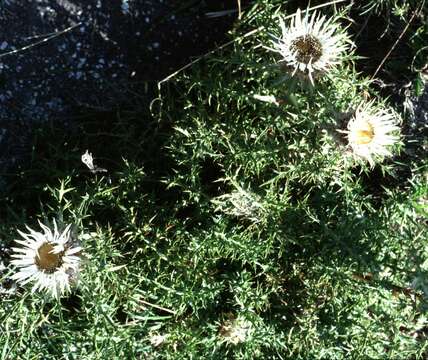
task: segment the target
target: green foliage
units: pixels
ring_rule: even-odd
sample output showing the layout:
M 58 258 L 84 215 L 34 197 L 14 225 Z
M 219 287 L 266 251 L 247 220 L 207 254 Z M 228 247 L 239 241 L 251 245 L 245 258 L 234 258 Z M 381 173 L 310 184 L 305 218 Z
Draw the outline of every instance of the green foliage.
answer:
M 410 0 L 368 0 L 361 2 L 360 6 L 363 11 L 363 14 L 372 13 L 379 14 L 386 13 L 404 17 L 409 15 L 408 13 L 410 9 L 418 7 L 424 3 L 424 1 Z
M 406 141 L 394 150 L 397 156 L 373 168 L 352 159 L 337 128 L 343 128 L 342 117 L 369 95 L 386 107 L 390 106 L 371 88 L 371 82 L 355 70 L 356 57 L 350 54 L 332 75 L 322 80 L 316 88 L 292 87 L 282 80 L 274 55 L 263 47 L 276 25 L 274 18 L 282 2 L 258 1 L 234 31 L 236 41 L 228 48 L 206 58 L 160 87 L 159 97 L 151 103 L 152 115 L 146 111 L 126 110 L 81 121 L 75 132 L 65 135 L 60 129 L 46 128 L 37 136 L 32 166 L 21 173 L 2 200 L 2 244 L 9 248 L 25 222 L 33 226 L 38 218 L 57 218 L 76 225 L 84 251 L 79 288 L 70 296 L 55 302 L 22 286 L 10 294 L 1 294 L 0 325 L 1 359 L 131 359 L 136 358 L 159 359 L 423 359 L 427 352 L 428 258 L 427 235 L 427 160 L 405 157 Z M 79 161 L 87 147 L 97 158 L 95 162 L 109 172 L 92 174 Z M 253 95 L 273 95 L 281 105 L 259 101 Z M 4 287 L 12 270 L 10 266 L 0 277 Z M 241 36 L 255 27 L 262 29 L 247 37 Z

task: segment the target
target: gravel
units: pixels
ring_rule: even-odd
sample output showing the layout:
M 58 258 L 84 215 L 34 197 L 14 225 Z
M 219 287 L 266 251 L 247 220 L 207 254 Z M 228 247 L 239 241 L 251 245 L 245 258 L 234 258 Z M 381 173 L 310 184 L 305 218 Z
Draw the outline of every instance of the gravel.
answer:
M 11 171 L 28 150 L 32 131 L 44 121 L 65 122 L 73 116 L 75 109 L 87 106 L 109 110 L 123 101 L 125 96 L 120 85 L 132 82 L 137 83 L 159 80 L 189 61 L 190 57 L 201 54 L 213 47 L 215 43 L 224 41 L 225 33 L 234 19 L 233 15 L 216 18 L 206 18 L 205 12 L 225 9 L 221 1 L 213 1 L 211 7 L 204 2 L 195 1 L 193 5 L 181 9 L 183 2 L 172 0 L 23 0 L 2 0 L 0 4 L 0 165 L 3 173 Z

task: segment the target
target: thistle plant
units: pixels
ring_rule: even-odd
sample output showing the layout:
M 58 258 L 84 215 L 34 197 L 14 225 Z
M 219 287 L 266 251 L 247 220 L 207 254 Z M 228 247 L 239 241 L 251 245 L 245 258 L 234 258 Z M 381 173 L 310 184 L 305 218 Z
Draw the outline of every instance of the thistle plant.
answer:
M 336 7 L 344 16 L 354 20 L 347 31 L 352 39 L 363 25 L 345 1 L 323 2 L 304 13 L 292 8 L 291 23 L 286 20 L 293 3 L 279 0 L 256 0 L 244 11 L 229 43 L 192 63 L 163 82 L 148 112 L 147 96 L 135 98 L 138 110 L 118 108 L 106 121 L 104 113 L 77 123 L 79 131 L 67 133 L 50 125 L 37 133 L 30 169 L 23 169 L 1 202 L 0 242 L 0 284 L 16 278 L 18 290 L 5 294 L 0 290 L 0 349 L 4 359 L 221 359 L 425 359 L 427 354 L 428 264 L 426 211 L 428 195 L 426 159 L 413 156 L 411 163 L 400 148 L 416 140 L 406 133 L 407 120 L 402 121 L 392 100 L 387 103 L 364 73 L 365 59 L 351 57 L 340 65 L 351 47 L 336 19 Z M 288 84 L 272 82 L 273 56 L 292 74 L 314 80 L 310 91 L 289 91 Z M 24 228 L 25 219 L 55 216 L 59 213 L 84 232 L 85 269 L 81 250 L 70 225 L 54 222 L 23 231 L 16 243 L 16 229 Z M 268 54 L 260 44 L 267 44 L 279 17 L 284 21 L 272 47 L 276 54 Z M 108 178 L 93 160 L 90 150 L 109 165 Z M 60 298 L 56 302 L 34 294 L 32 290 Z M 79 285 L 73 292 L 74 275 L 79 274 Z M 347 111 L 340 120 L 335 114 Z M 319 77 L 328 73 L 328 82 Z

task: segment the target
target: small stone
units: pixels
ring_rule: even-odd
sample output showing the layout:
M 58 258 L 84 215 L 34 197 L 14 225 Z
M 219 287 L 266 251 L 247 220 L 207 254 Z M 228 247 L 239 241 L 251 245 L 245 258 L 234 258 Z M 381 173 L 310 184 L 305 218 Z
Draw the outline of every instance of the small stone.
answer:
M 81 58 L 79 61 L 78 65 L 77 66 L 79 69 L 83 67 L 84 64 L 85 66 L 86 60 L 85 58 Z

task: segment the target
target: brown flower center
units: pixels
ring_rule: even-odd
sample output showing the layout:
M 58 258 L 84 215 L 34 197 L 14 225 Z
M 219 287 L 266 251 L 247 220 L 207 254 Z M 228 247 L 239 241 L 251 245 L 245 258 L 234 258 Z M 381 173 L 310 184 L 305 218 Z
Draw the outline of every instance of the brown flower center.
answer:
M 38 248 L 37 253 L 35 257 L 35 263 L 39 270 L 50 273 L 54 272 L 56 269 L 62 265 L 63 252 L 57 253 L 53 253 L 54 247 L 48 243 L 44 243 Z
M 320 59 L 322 55 L 322 45 L 319 40 L 311 35 L 309 34 L 298 37 L 294 40 L 292 42 L 291 46 L 294 51 L 296 51 L 296 59 L 300 62 L 308 64 L 312 59 L 312 63 L 313 63 Z
M 359 145 L 364 145 L 369 143 L 373 140 L 375 133 L 374 135 L 374 130 L 372 126 L 368 123 L 366 123 L 366 124 L 356 131 L 355 142 Z

